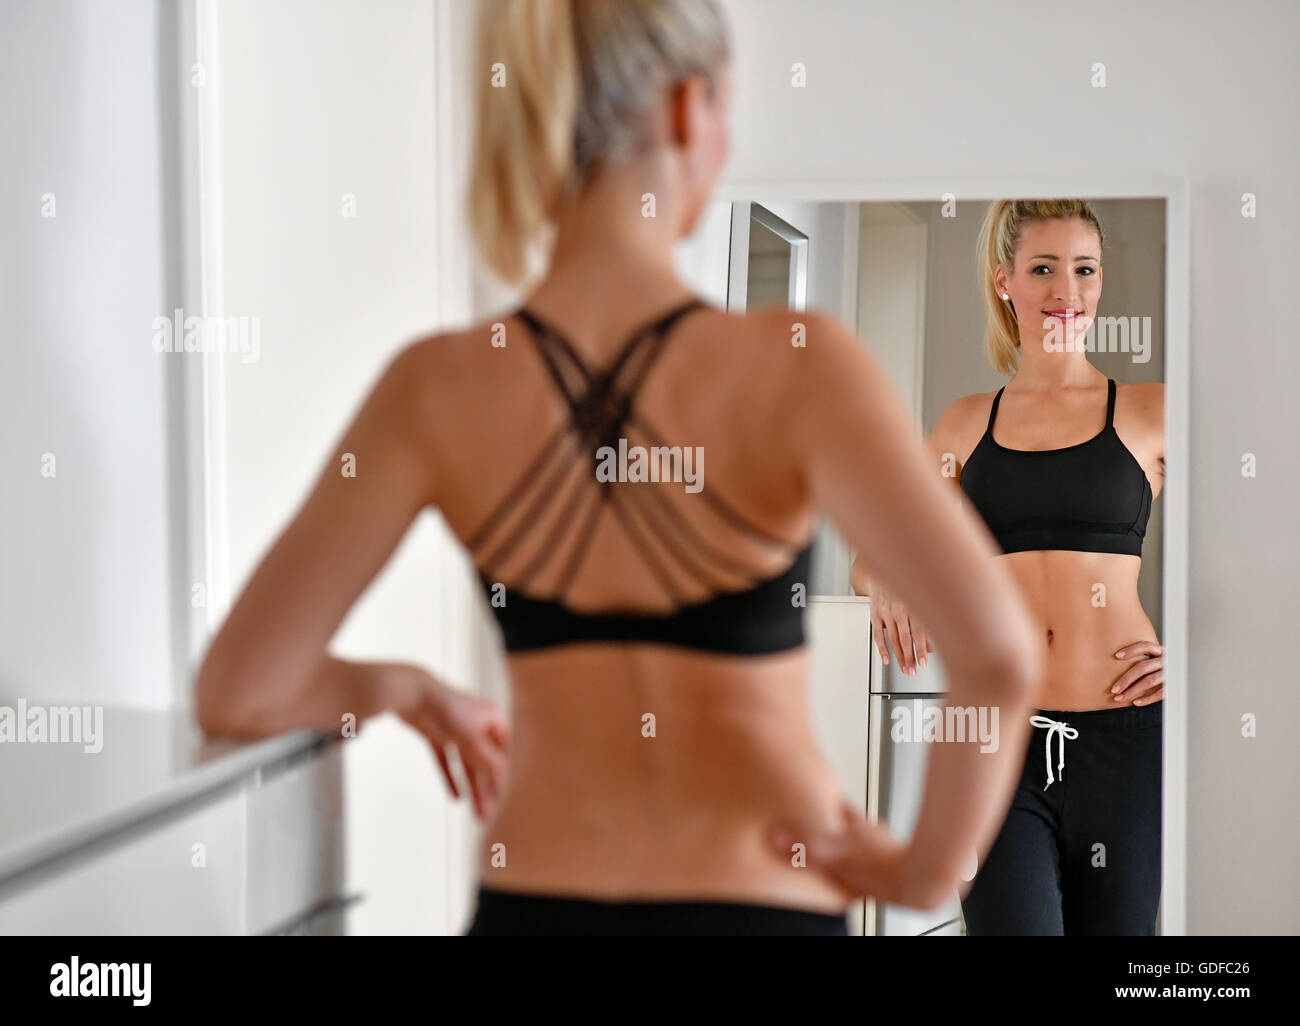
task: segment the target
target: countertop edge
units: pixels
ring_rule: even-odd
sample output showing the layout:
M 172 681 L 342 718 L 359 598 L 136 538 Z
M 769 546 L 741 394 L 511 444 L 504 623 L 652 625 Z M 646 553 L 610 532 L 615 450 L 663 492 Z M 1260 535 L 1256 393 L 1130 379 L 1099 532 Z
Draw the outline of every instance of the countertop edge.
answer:
M 300 730 L 246 743 L 225 755 L 217 756 L 164 787 L 145 793 L 133 802 L 49 832 L 32 836 L 0 851 L 0 902 L 17 886 L 23 886 L 25 877 L 58 871 L 104 845 L 126 842 L 138 829 L 198 802 L 206 796 L 217 794 L 257 772 L 297 758 L 329 743 L 337 735 L 313 730 Z

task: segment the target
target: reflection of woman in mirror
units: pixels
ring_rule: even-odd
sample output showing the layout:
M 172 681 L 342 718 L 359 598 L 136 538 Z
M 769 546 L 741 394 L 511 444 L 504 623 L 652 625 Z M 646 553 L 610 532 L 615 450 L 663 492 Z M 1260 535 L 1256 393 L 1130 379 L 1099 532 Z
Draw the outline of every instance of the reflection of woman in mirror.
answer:
M 845 803 L 810 722 L 802 615 L 813 531 L 823 511 L 955 648 L 951 677 L 959 701 L 1018 709 L 1023 743 L 1039 677 L 1028 609 L 977 518 L 948 504 L 900 400 L 852 333 L 824 314 L 775 309 L 734 316 L 703 301 L 678 278 L 674 247 L 701 219 L 728 154 L 729 44 L 720 8 L 710 0 L 622 0 L 602 2 L 482 2 L 477 142 L 471 178 L 471 225 L 490 266 L 511 282 L 523 280 L 527 254 L 554 229 L 549 265 L 522 305 L 494 319 L 411 343 L 397 354 L 338 443 L 359 469 L 344 478 L 331 457 L 305 504 L 252 578 L 208 654 L 199 681 L 200 722 L 215 732 L 262 733 L 394 710 L 442 749 L 454 742 L 485 825 L 474 933 L 847 933 L 845 911 L 856 894 L 932 909 L 957 889 L 970 849 L 996 833 L 1020 760 L 955 744 L 930 763 L 931 783 L 912 841 L 902 845 Z M 347 662 L 324 655 L 333 631 L 424 509 L 435 508 L 472 556 L 505 642 L 512 700 L 508 733 L 493 711 L 413 665 Z M 709 455 L 701 491 L 672 478 L 601 477 L 602 448 L 692 446 Z
M 1164 477 L 1164 384 L 1116 384 L 1088 362 L 1085 335 L 1096 316 L 1102 289 L 1102 228 L 1088 203 L 1071 200 L 998 202 L 990 208 L 978 243 L 988 358 L 1012 379 L 995 393 L 971 394 L 952 403 L 933 429 L 928 448 L 942 470 L 981 513 L 1035 615 L 1047 672 L 1022 775 L 1012 806 L 962 905 L 968 934 L 1153 934 L 1160 890 L 1161 714 L 1165 678 L 1163 650 L 1137 595 L 1141 548 L 1150 509 Z M 892 646 L 903 673 L 914 674 L 934 647 L 925 626 L 885 589 L 873 583 L 864 560 L 853 570 L 854 589 L 873 595 L 873 635 L 885 663 Z

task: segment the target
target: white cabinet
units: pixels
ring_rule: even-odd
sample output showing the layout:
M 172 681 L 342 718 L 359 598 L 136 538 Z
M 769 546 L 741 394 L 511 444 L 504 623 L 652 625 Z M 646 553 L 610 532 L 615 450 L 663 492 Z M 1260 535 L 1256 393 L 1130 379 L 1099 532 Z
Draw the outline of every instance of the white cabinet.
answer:
M 846 796 L 865 812 L 867 791 L 867 755 L 870 657 L 870 616 L 868 599 L 859 597 L 811 597 L 806 622 L 810 651 L 810 698 L 812 719 L 817 736 Z
M 247 814 L 247 932 L 256 934 L 293 929 L 340 898 L 343 882 L 342 745 L 325 747 L 322 753 L 249 786 L 246 792 Z
M 335 933 L 347 904 L 343 894 L 342 745 L 326 744 L 254 767 L 212 789 L 180 798 L 165 793 L 103 821 L 102 829 L 82 824 L 76 840 L 61 847 L 50 845 L 44 856 L 0 883 L 0 935 L 258 934 L 272 932 Z
M 242 793 L 232 793 L 168 824 L 159 826 L 66 870 L 51 875 L 0 900 L 0 935 L 164 934 L 234 934 L 242 931 L 243 908 L 242 889 L 246 854 L 243 843 L 244 800 Z
M 834 771 L 843 795 L 865 814 L 867 808 L 870 645 L 870 602 L 864 597 L 819 596 L 810 598 L 806 621 L 810 650 L 810 702 L 813 725 L 824 754 Z M 850 931 L 856 935 L 864 934 L 865 903 L 857 903 L 850 915 Z

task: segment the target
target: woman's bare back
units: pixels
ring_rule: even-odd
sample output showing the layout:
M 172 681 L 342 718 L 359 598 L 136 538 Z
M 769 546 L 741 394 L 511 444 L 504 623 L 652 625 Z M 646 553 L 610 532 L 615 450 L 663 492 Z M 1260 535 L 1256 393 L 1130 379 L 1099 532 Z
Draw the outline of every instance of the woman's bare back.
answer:
M 813 528 L 810 496 L 782 419 L 770 414 L 781 407 L 779 384 L 793 360 L 774 341 L 780 314 L 741 318 L 708 306 L 685 314 L 667 333 L 666 342 L 634 396 L 633 413 L 669 445 L 695 448 L 701 455 L 701 491 L 679 482 L 618 482 L 611 487 L 651 489 L 712 546 L 753 572 L 767 576 L 789 564 L 789 551 L 807 542 Z M 436 503 L 459 540 L 469 543 L 538 458 L 551 457 L 550 470 L 563 473 L 561 493 L 540 504 L 541 519 L 516 552 L 503 552 L 481 569 L 510 586 L 540 594 L 554 590 L 560 576 L 560 560 L 552 560 L 534 580 L 519 580 L 541 539 L 558 530 L 562 545 L 573 540 L 560 521 L 570 487 L 596 492 L 596 463 L 572 429 L 569 407 L 531 340 L 532 329 L 515 316 L 425 343 L 432 398 L 427 411 L 439 475 Z M 589 537 L 590 553 L 570 583 L 566 603 L 583 611 L 625 606 L 660 613 L 675 605 L 651 570 L 645 549 L 612 510 L 602 513 Z M 693 599 L 709 595 L 711 581 L 734 589 L 744 578 L 721 567 L 705 581 L 677 566 L 674 582 Z M 777 546 L 720 521 L 705 494 L 738 509 L 766 533 L 786 542 Z M 593 345 L 579 338 L 572 341 L 589 368 L 605 367 L 624 340 L 620 338 Z M 636 424 L 626 424 L 621 434 L 631 446 L 651 444 Z
M 496 887 L 609 897 L 709 896 L 782 903 L 825 911 L 842 909 L 847 895 L 822 875 L 796 871 L 767 845 L 763 830 L 778 818 L 817 818 L 834 827 L 839 790 L 812 734 L 808 711 L 806 651 L 735 657 L 659 645 L 594 643 L 563 646 L 512 656 L 512 753 L 500 814 L 484 833 L 483 883 Z M 809 490 L 790 443 L 780 395 L 799 355 L 788 342 L 789 311 L 738 317 L 710 307 L 680 318 L 635 397 L 635 413 L 670 445 L 700 448 L 704 487 L 792 548 L 806 544 L 814 526 Z M 552 440 L 579 474 L 594 475 L 594 464 L 566 428 L 570 412 L 521 320 L 512 317 L 426 342 L 420 363 L 429 381 L 428 429 L 437 446 L 437 504 L 455 536 L 466 543 Z M 647 563 L 645 550 L 612 512 L 604 511 L 590 537 L 590 548 L 567 592 L 566 605 L 589 613 L 614 608 L 666 613 L 675 605 Z M 616 488 L 655 488 L 714 547 L 763 578 L 784 570 L 790 553 L 720 521 L 701 497 L 678 482 L 617 482 Z M 521 577 L 531 554 L 525 547 L 478 568 L 518 592 L 551 594 L 562 559 L 529 580 Z M 678 567 L 677 582 L 692 602 L 744 585 L 740 579 L 704 581 Z M 592 369 L 612 359 L 615 343 L 572 342 Z M 546 506 L 546 517 L 563 504 L 557 493 Z

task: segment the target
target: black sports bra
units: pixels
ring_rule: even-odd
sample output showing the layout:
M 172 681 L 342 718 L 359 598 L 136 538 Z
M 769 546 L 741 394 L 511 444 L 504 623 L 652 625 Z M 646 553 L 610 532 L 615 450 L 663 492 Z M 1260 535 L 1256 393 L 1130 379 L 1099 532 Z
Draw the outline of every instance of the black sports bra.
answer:
M 962 469 L 959 485 L 978 510 L 1005 553 L 1035 550 L 1069 550 L 1140 555 L 1152 501 L 1151 486 L 1143 469 L 1115 431 L 1113 424 L 1116 394 L 1116 381 L 1109 379 L 1106 425 L 1098 435 L 1077 445 L 1047 450 L 1013 450 L 994 442 L 992 431 L 1003 389 L 999 390 L 992 404 L 987 429 Z
M 706 488 L 698 491 L 712 513 L 764 544 L 795 553 L 784 571 L 767 579 L 755 577 L 733 557 L 716 551 L 661 491 L 664 481 L 601 480 L 594 468 L 602 446 L 665 446 L 659 435 L 634 406 L 635 392 L 666 342 L 668 330 L 687 312 L 710 305 L 693 296 L 639 328 L 604 371 L 590 371 L 570 341 L 523 306 L 516 311 L 569 408 L 570 419 L 547 438 L 516 484 L 466 542 L 509 652 L 519 652 L 581 642 L 648 642 L 730 654 L 764 654 L 794 648 L 804 643 L 802 613 L 813 548 L 811 540 L 800 548 L 755 526 Z M 587 555 L 599 518 L 607 511 L 614 516 L 674 606 L 667 614 L 621 609 L 596 613 L 576 611 L 563 599 Z M 565 560 L 558 584 L 549 596 L 530 595 L 500 582 L 490 570 L 508 553 L 524 547 L 532 538 L 523 579 L 532 579 L 557 557 Z M 662 559 L 667 558 L 709 588 L 710 597 L 687 604 Z M 711 581 L 709 562 L 749 581 L 743 590 L 720 591 Z M 562 459 L 562 450 L 577 448 L 577 458 Z M 514 530 L 502 534 L 505 523 L 513 522 Z

